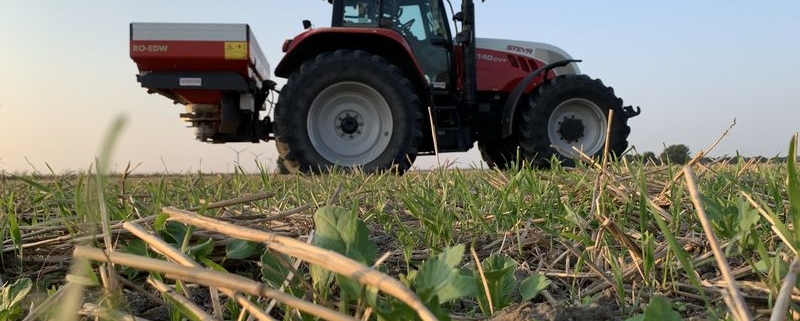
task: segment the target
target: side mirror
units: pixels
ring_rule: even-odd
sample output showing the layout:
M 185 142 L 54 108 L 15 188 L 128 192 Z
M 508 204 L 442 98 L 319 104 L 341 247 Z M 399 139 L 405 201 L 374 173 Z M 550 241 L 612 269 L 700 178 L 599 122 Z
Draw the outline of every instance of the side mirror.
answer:
M 306 31 L 312 27 L 312 24 L 310 20 L 304 20 L 302 21 L 303 27 Z
M 471 43 L 472 37 L 472 32 L 468 30 L 463 30 L 457 34 L 455 38 L 456 42 L 463 44 L 467 44 Z
M 463 22 L 464 20 L 464 15 L 461 11 L 455 14 L 454 14 L 452 19 L 455 21 L 459 22 Z

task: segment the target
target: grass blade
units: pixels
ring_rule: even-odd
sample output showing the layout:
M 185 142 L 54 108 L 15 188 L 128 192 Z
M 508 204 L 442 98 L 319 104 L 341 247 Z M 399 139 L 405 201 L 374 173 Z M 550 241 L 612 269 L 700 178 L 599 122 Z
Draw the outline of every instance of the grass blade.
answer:
M 664 220 L 662 216 L 669 216 L 666 212 L 652 200 L 649 200 L 650 207 L 655 211 L 652 216 L 666 239 L 670 248 L 675 254 L 689 279 L 690 283 L 697 289 L 706 305 L 709 309 L 709 311 L 713 311 L 710 307 L 710 301 L 703 290 L 693 265 L 687 254 Z
M 788 159 L 787 164 L 787 180 L 789 204 L 789 214 L 794 224 L 794 228 L 795 242 L 800 240 L 800 183 L 798 180 L 798 174 L 796 165 L 797 157 L 797 145 L 798 135 L 796 132 L 790 142 Z M 792 244 L 797 248 L 799 244 Z

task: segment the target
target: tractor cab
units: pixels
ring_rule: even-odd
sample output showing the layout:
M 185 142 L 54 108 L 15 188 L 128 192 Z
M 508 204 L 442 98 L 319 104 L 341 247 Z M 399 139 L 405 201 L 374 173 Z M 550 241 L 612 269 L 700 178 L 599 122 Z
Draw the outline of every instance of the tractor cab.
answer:
M 454 80 L 451 75 L 453 44 L 446 13 L 443 4 L 440 0 L 334 0 L 333 5 L 332 27 L 392 29 L 401 34 L 411 48 L 432 89 L 448 89 Z

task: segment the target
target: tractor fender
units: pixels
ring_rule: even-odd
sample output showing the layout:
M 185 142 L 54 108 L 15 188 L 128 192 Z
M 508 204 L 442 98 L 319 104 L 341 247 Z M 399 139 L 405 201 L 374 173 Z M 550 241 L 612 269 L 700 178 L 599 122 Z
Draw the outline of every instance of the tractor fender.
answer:
M 539 68 L 531 72 L 514 87 L 506 101 L 503 111 L 501 123 L 502 129 L 502 137 L 506 138 L 512 135 L 513 131 L 513 120 L 519 101 L 525 90 L 536 77 L 554 68 L 563 67 L 571 63 L 577 63 L 583 60 L 571 59 L 567 59 L 550 63 Z
M 409 44 L 401 34 L 393 29 L 379 28 L 354 28 L 331 27 L 310 29 L 287 41 L 284 45 L 285 54 L 275 69 L 275 75 L 286 79 L 305 62 L 314 58 L 321 53 L 335 51 L 340 49 L 363 50 L 383 57 L 393 64 L 400 68 L 414 85 L 416 89 L 424 89 L 428 84 L 424 77 L 424 73 Z

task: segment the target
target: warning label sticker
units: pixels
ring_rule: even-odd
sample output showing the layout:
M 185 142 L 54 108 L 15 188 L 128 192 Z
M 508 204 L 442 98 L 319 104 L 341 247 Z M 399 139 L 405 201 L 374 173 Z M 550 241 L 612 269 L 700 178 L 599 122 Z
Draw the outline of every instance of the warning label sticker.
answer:
M 247 42 L 224 42 L 224 49 L 225 59 L 230 60 L 242 60 L 247 59 L 248 49 Z
M 188 78 L 182 77 L 180 78 L 179 79 L 179 85 L 185 87 L 189 86 L 194 87 L 198 87 L 202 86 L 202 79 L 200 78 Z

